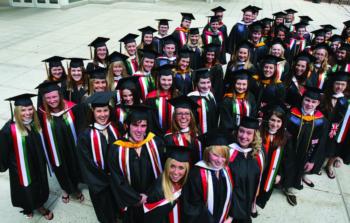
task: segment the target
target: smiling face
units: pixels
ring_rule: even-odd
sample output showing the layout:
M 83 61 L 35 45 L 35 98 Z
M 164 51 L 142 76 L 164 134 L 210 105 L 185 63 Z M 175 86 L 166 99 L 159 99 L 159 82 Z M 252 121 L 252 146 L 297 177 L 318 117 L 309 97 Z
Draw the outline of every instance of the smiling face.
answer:
M 58 108 L 58 107 L 60 103 L 60 96 L 58 90 L 54 90 L 56 91 L 49 92 L 44 94 L 44 99 L 47 104 L 50 107 L 48 108 L 54 109 Z
M 92 83 L 92 87 L 94 92 L 103 92 L 107 90 L 107 83 L 106 79 L 94 79 Z
M 52 77 L 53 77 L 53 80 L 60 80 L 62 78 L 63 72 L 63 68 L 60 66 L 56 66 L 58 67 L 53 67 L 50 69 Z
M 269 118 L 268 125 L 268 127 L 270 132 L 277 132 L 282 126 L 282 119 L 281 119 L 274 114 Z
M 127 43 L 125 46 L 125 48 L 127 52 L 130 56 L 134 56 L 136 53 L 136 49 L 137 47 L 136 42 L 129 42 L 131 43 Z
M 196 45 L 198 42 L 200 37 L 199 34 L 191 34 L 189 35 L 190 41 L 193 45 Z
M 336 94 L 343 93 L 345 90 L 347 86 L 347 82 L 345 81 L 335 81 L 333 84 L 333 92 Z
M 158 31 L 161 36 L 166 36 L 168 32 L 169 28 L 169 26 L 167 25 L 159 25 L 159 27 Z
M 121 92 L 121 96 L 122 100 L 125 105 L 132 105 L 134 104 L 133 95 L 132 91 L 128 89 L 123 89 Z
M 210 78 L 200 78 L 197 84 L 198 91 L 201 93 L 206 93 L 210 92 L 211 88 L 211 82 Z
M 96 123 L 97 123 L 101 125 L 105 125 L 109 122 L 110 112 L 108 105 L 103 107 L 97 107 L 93 108 L 93 115 Z
M 159 81 L 161 89 L 166 91 L 170 90 L 171 87 L 173 82 L 173 78 L 172 75 L 166 75 L 168 76 L 162 75 L 159 79 Z
M 298 76 L 302 76 L 305 72 L 307 68 L 307 61 L 301 60 L 297 61 L 297 62 L 295 66 L 295 75 Z
M 74 81 L 77 82 L 81 80 L 82 78 L 82 71 L 80 67 L 72 67 L 70 73 L 71 71 L 71 76 Z
M 147 45 L 150 45 L 152 42 L 153 38 L 153 34 L 145 34 L 143 38 L 143 42 Z
M 218 32 L 219 26 L 220 28 L 219 22 L 214 22 L 210 23 L 210 24 L 212 31 L 216 32 L 217 30 Z
M 248 148 L 251 143 L 253 142 L 255 131 L 254 129 L 250 129 L 242 126 L 240 126 L 237 133 L 237 140 L 239 145 L 243 148 Z
M 271 48 L 271 54 L 274 56 L 281 58 L 283 55 L 283 47 L 279 44 L 274 44 Z
M 163 50 L 167 57 L 169 57 L 169 58 L 174 56 L 175 50 L 175 45 L 173 44 L 166 44 L 163 48 Z
M 172 159 L 170 164 L 169 173 L 169 177 L 171 181 L 171 182 L 175 183 L 179 183 L 184 177 L 186 174 L 186 163 L 184 162 L 180 162 L 174 159 Z
M 175 120 L 178 125 L 181 128 L 179 129 L 184 129 L 188 127 L 189 127 L 191 119 L 191 113 L 190 109 L 186 108 L 176 108 L 175 111 Z
M 100 46 L 102 47 L 97 47 L 96 50 L 96 55 L 99 60 L 105 60 L 107 56 L 107 47 L 105 46 Z
M 236 93 L 241 94 L 247 92 L 248 86 L 248 80 L 242 79 L 238 79 L 235 84 L 234 87 Z
M 248 59 L 249 54 L 249 50 L 246 48 L 240 48 L 238 51 L 238 60 L 241 62 L 246 62 Z
M 208 63 L 213 63 L 213 62 L 215 58 L 215 52 L 210 52 L 210 51 L 206 53 L 206 59 Z
M 129 126 L 129 133 L 132 140 L 132 141 L 137 142 L 141 142 L 145 138 L 147 127 L 147 121 L 145 120 L 141 120 L 134 123 L 131 123 Z
M 320 104 L 320 101 L 318 100 L 313 99 L 305 96 L 302 101 L 302 108 L 306 114 L 309 114 L 314 112 L 319 104 Z
M 181 58 L 179 62 L 179 66 L 180 70 L 186 70 L 188 67 L 190 62 L 190 58 Z
M 33 120 L 34 112 L 34 107 L 31 105 L 27 106 L 21 106 L 20 111 L 20 117 L 22 121 L 27 122 Z
M 327 55 L 327 51 L 324 49 L 318 49 L 316 50 L 314 55 L 316 59 L 316 63 L 321 64 L 325 59 Z
M 117 63 L 113 65 L 112 70 L 115 77 L 120 76 L 121 76 L 123 71 L 123 67 L 119 64 L 118 65 Z
M 265 78 L 269 78 L 273 77 L 275 70 L 275 66 L 274 64 L 270 64 L 266 63 L 267 64 L 264 64 L 263 70 L 264 76 Z
M 188 29 L 190 28 L 191 24 L 191 20 L 183 19 L 183 21 L 181 23 L 181 27 Z
M 210 151 L 209 154 L 208 159 L 209 157 L 209 164 L 213 167 L 217 169 L 220 169 L 224 167 L 225 166 L 226 158 L 217 154 L 212 151 Z
M 152 69 L 154 65 L 154 61 L 155 61 L 154 59 L 146 58 L 144 58 L 143 61 L 143 67 L 145 72 L 150 72 Z

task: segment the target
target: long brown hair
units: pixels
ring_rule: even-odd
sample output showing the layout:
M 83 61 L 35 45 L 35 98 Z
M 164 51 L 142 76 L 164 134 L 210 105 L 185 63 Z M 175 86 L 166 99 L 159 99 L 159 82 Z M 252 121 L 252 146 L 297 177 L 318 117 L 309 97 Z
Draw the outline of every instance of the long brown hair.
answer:
M 48 119 L 49 119 L 53 118 L 51 116 L 51 110 L 45 99 L 45 93 L 42 97 L 42 99 L 43 107 Z M 62 93 L 58 90 L 57 91 L 59 95 L 59 99 L 60 101 L 58 107 L 60 111 L 64 110 L 65 109 L 65 105 Z
M 196 135 L 199 133 L 198 127 L 197 126 L 195 117 L 193 113 L 190 109 L 188 109 L 190 113 L 191 121 L 190 119 L 189 127 L 190 131 Z M 181 129 L 176 121 L 176 108 L 174 112 L 173 111 L 171 126 L 171 131 L 172 133 L 176 133 L 181 131 Z
M 322 49 L 316 49 L 313 51 L 313 55 L 315 55 L 318 50 L 324 50 L 325 52 L 325 58 L 323 62 L 321 63 L 321 67 L 319 69 L 318 73 L 320 74 L 325 72 L 329 69 L 328 58 L 329 54 L 327 50 L 320 48 Z
M 298 61 L 305 61 L 300 59 L 294 62 L 292 68 L 289 73 L 286 77 L 285 82 L 284 80 L 285 86 L 285 87 L 289 87 L 291 85 L 293 77 L 295 76 L 295 68 Z M 313 69 L 313 67 L 311 63 L 307 61 L 305 62 L 307 62 L 306 69 L 304 73 L 302 74 L 303 80 L 305 82 L 311 75 L 311 73 Z M 300 84 L 304 84 L 302 83 L 298 83 Z M 299 80 L 297 81 L 299 82 Z
M 272 143 L 271 148 L 276 149 L 280 146 L 281 146 L 285 145 L 286 141 L 285 132 L 286 134 L 285 127 L 285 114 L 281 112 L 274 110 L 267 112 L 264 119 L 267 121 L 262 125 L 261 132 L 260 130 L 263 144 L 267 143 L 266 142 L 266 139 L 269 134 L 269 130 L 268 123 L 269 119 L 274 115 L 280 119 L 281 119 L 282 123 L 282 125 L 275 135 L 274 136 Z
M 75 85 L 76 87 L 76 81 L 74 81 L 73 77 L 72 79 L 71 71 L 71 67 L 68 68 L 67 85 L 67 90 L 69 91 L 73 91 L 74 87 Z M 83 88 L 87 89 L 88 85 L 88 76 L 85 70 L 85 68 L 81 66 L 82 67 L 78 67 L 80 68 L 82 73 L 82 77 L 81 79 Z

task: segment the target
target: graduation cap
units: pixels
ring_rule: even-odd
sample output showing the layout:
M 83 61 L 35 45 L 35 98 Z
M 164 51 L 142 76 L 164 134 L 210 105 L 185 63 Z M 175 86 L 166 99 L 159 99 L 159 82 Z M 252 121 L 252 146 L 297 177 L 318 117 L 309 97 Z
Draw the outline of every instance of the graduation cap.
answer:
M 194 70 L 194 76 L 195 74 L 194 78 L 195 76 L 194 81 L 196 83 L 198 83 L 201 78 L 204 79 L 210 78 L 210 69 L 206 68 L 199 68 L 201 69 Z
M 202 143 L 204 147 L 215 146 L 221 146 L 226 145 L 226 146 L 230 144 L 234 141 L 232 133 L 226 130 L 220 129 L 216 128 L 218 129 L 213 129 L 204 134 L 200 135 L 198 138 Z
M 289 33 L 290 29 L 286 26 L 283 24 L 278 24 L 275 29 L 275 33 L 278 33 L 278 31 L 281 31 L 285 33 Z
M 143 58 L 155 59 L 157 55 L 157 51 L 156 53 L 153 49 L 139 49 L 139 51 L 143 53 L 142 56 L 143 54 Z
M 60 81 L 45 81 L 43 82 L 36 87 L 35 89 L 39 89 L 39 90 L 42 94 L 43 95 L 50 92 L 54 91 L 58 90 L 57 91 L 61 89 L 58 85 L 59 82 L 60 84 Z
M 103 37 L 97 37 L 96 39 L 91 42 L 88 46 L 96 48 L 104 46 L 106 46 L 106 42 L 110 40 L 109 38 Z
M 280 44 L 283 48 L 286 48 L 287 47 L 283 40 L 282 40 L 279 38 L 274 38 L 272 41 L 268 42 L 268 46 L 271 47 L 276 44 Z
M 251 70 L 241 69 L 240 69 L 232 72 L 230 72 L 225 75 L 224 82 L 229 84 L 228 85 L 227 87 L 232 87 L 233 83 L 234 85 L 235 80 L 250 80 L 250 79 L 254 74 Z
M 342 43 L 340 47 L 339 46 L 338 50 L 345 50 L 349 52 L 350 50 L 350 44 L 346 43 Z
M 245 13 L 245 12 L 250 11 L 253 13 L 257 12 L 254 10 L 256 10 L 252 5 L 248 5 L 248 6 L 242 9 L 241 11 Z
M 339 72 L 335 72 L 328 75 L 328 77 L 329 77 L 334 81 L 348 81 L 350 76 L 350 73 L 349 72 L 341 71 L 337 71 Z
M 178 58 L 179 56 L 179 60 L 181 58 L 189 58 L 190 56 L 191 51 L 187 48 L 184 48 L 180 50 L 179 54 Z
M 308 24 L 311 20 L 312 21 L 314 20 L 308 16 L 299 16 L 301 22 L 304 22 Z
M 329 51 L 329 45 L 325 43 L 320 43 L 316 45 L 315 44 L 314 50 L 320 49 L 324 49 L 328 51 Z
M 304 51 L 302 52 L 297 55 L 296 55 L 294 60 L 297 61 L 301 60 L 306 61 L 308 62 L 306 63 L 312 63 L 316 61 L 316 58 L 310 54 Z
M 288 109 L 282 100 L 278 98 L 278 99 L 269 100 L 269 103 L 265 106 L 262 108 L 265 118 L 269 113 L 273 112 L 277 112 L 280 113 L 284 115 L 288 112 Z M 269 120 L 265 120 L 263 121 L 267 121 Z
M 175 98 L 169 99 L 168 102 L 176 108 L 186 108 L 192 110 L 190 111 L 194 111 L 196 110 L 198 106 L 191 98 L 184 95 L 182 95 Z
M 312 33 L 316 36 L 314 37 L 321 36 L 325 36 L 327 31 L 326 30 L 322 28 L 322 29 L 315 30 L 310 33 Z
M 282 60 L 282 58 L 271 55 L 267 55 L 263 57 L 262 60 L 262 64 L 272 64 L 277 65 L 277 63 L 284 60 L 283 58 Z
M 294 14 L 298 12 L 299 11 L 297 11 L 293 9 L 285 9 L 287 10 L 283 10 L 288 14 Z
M 294 26 L 296 30 L 300 28 L 304 28 L 309 25 L 308 23 L 301 21 L 301 22 L 294 24 Z
M 243 48 L 248 49 L 254 48 L 254 45 L 250 42 L 246 40 L 244 41 L 243 41 L 239 44 L 237 49 Z
M 142 34 L 143 35 L 148 34 L 152 34 L 157 31 L 157 30 L 152 27 L 148 26 L 138 29 Z
M 168 35 L 168 36 L 162 38 L 161 40 L 163 41 L 163 45 L 173 44 L 176 45 L 176 41 L 172 35 Z
M 287 14 L 285 12 L 281 11 L 271 14 L 276 18 L 284 18 Z
M 159 25 L 165 25 L 169 26 L 169 21 L 173 21 L 169 19 L 157 19 L 155 20 L 159 22 Z
M 128 34 L 124 36 L 124 37 L 119 40 L 120 44 L 120 53 L 121 51 L 121 43 L 123 42 L 125 45 L 129 43 L 136 42 L 136 40 L 135 40 L 139 35 L 134 34 L 132 33 L 128 33 Z
M 250 129 L 259 129 L 259 120 L 253 117 L 247 116 L 246 116 L 242 117 L 239 127 L 244 127 Z
M 108 106 L 110 101 L 114 94 L 113 92 L 95 92 L 94 94 L 87 98 L 85 102 L 88 104 L 90 104 L 92 108 L 99 107 L 103 107 Z
M 343 37 L 337 34 L 336 34 L 332 35 L 332 37 L 328 40 L 331 42 L 343 42 Z
M 213 43 L 209 43 L 211 44 L 208 44 L 204 46 L 205 52 L 217 52 L 219 49 L 220 47 L 221 46 Z
M 166 65 L 159 66 L 157 69 L 158 72 L 157 73 L 158 76 L 167 76 L 175 74 L 173 72 L 174 67 L 175 69 L 175 65 L 169 64 L 164 64 Z
M 337 29 L 337 28 L 330 24 L 326 24 L 322 25 L 319 25 L 326 30 L 328 32 L 332 31 L 333 30 Z
M 28 93 L 23 93 L 25 94 L 22 94 L 5 99 L 5 101 L 9 101 L 10 105 L 11 115 L 11 119 L 12 121 L 14 116 L 13 113 L 12 105 L 11 101 L 14 101 L 14 105 L 17 106 L 28 106 L 33 105 L 31 98 L 38 95 L 34 94 Z
M 73 57 L 75 58 L 66 58 L 70 60 L 69 67 L 74 68 L 80 67 L 84 67 L 84 62 L 82 61 L 87 60 L 89 59 L 83 58 L 77 58 Z
M 261 10 L 263 9 L 257 6 L 251 5 L 251 7 L 253 11 L 253 13 L 257 13 Z
M 190 162 L 191 158 L 191 152 L 193 152 L 193 149 L 189 147 L 172 145 L 166 145 L 166 154 L 167 158 L 170 158 L 174 159 L 179 162 Z
M 218 16 L 209 16 L 210 18 L 209 23 L 219 22 L 220 20 Z
M 258 21 L 255 21 L 257 22 L 252 22 L 254 23 L 250 24 L 248 28 L 249 28 L 250 32 L 261 32 L 264 26 L 262 22 Z
M 223 12 L 227 10 L 226 9 L 220 6 L 217 7 L 210 10 L 215 13 L 219 12 Z
M 190 28 L 189 33 L 189 35 L 192 35 L 199 34 L 199 28 Z
M 350 27 L 350 20 L 346 21 L 342 23 L 346 26 L 344 27 Z
M 62 62 L 61 61 L 66 59 L 66 58 L 59 56 L 54 56 L 50 57 L 41 61 L 44 62 L 45 62 L 45 66 L 47 62 L 49 64 L 49 68 L 62 66 Z
M 195 18 L 192 13 L 189 13 L 181 12 L 182 17 L 182 21 L 185 20 L 190 20 L 188 21 L 195 20 Z
M 138 104 L 140 105 L 125 106 L 129 111 L 129 112 L 125 121 L 128 124 L 134 123 L 141 120 L 150 120 L 148 119 L 149 115 L 149 111 L 153 109 L 152 107 L 142 104 Z
M 89 73 L 90 77 L 90 79 L 106 79 L 107 71 L 107 70 L 108 69 L 99 67 L 95 69 L 90 71 Z
M 305 94 L 304 92 L 303 97 L 307 97 L 312 99 L 315 100 L 320 100 L 321 98 L 321 94 L 324 92 L 320 89 L 315 87 L 308 86 L 304 86 L 306 89 Z
M 108 57 L 109 64 L 110 63 L 116 62 L 118 61 L 122 61 L 122 62 L 126 61 L 129 57 L 116 51 L 112 52 Z
M 116 90 L 131 89 L 135 89 L 138 84 L 139 78 L 138 76 L 132 76 L 128 77 L 125 77 L 119 80 L 116 87 Z
M 263 24 L 267 25 L 271 25 L 271 24 L 274 20 L 270 18 L 264 17 L 266 18 L 264 18 L 259 21 Z

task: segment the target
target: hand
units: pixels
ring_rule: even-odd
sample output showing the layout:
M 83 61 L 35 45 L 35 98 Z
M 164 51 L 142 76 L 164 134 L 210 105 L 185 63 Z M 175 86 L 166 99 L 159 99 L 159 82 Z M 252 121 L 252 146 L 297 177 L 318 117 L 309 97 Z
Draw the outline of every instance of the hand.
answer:
M 223 223 L 232 223 L 233 219 L 232 217 L 228 217 Z
M 281 176 L 280 175 L 276 175 L 275 182 L 275 184 L 278 184 L 280 182 L 281 178 Z
M 306 172 L 310 172 L 313 168 L 314 167 L 314 163 L 307 162 L 304 167 L 304 171 Z
M 147 202 L 147 195 L 141 193 L 140 196 L 141 196 L 141 200 L 139 201 L 139 205 L 142 205 Z

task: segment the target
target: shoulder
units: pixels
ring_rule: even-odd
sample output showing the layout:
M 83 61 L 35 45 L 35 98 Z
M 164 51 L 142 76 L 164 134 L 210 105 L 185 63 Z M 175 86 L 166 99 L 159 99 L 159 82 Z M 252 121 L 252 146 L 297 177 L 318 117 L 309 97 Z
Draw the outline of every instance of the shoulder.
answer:
M 147 99 L 152 99 L 157 97 L 157 90 L 153 90 L 155 91 L 151 91 L 148 95 L 147 93 Z

